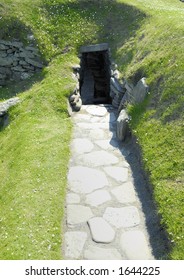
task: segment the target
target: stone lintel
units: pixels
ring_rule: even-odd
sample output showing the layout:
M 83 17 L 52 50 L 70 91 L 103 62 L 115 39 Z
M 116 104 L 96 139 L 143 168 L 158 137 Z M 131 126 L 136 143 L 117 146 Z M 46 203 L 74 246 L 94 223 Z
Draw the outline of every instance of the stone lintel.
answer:
M 109 46 L 108 43 L 101 43 L 103 44 L 90 45 L 86 46 L 82 46 L 80 49 L 80 53 L 93 52 L 101 51 L 105 51 L 109 50 Z

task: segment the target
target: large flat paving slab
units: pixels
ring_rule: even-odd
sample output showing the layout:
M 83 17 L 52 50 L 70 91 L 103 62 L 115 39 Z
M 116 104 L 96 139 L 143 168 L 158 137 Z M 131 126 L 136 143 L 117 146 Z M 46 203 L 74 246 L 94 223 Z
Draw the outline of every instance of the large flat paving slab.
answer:
M 126 255 L 128 259 L 133 260 L 144 260 L 153 259 L 148 243 L 142 231 L 138 230 L 134 230 L 125 232 L 121 235 L 120 244 L 121 248 Z
M 90 140 L 83 138 L 76 138 L 78 139 L 74 139 L 72 143 L 72 150 L 77 153 L 80 154 L 87 153 L 92 151 L 94 146 L 92 142 Z
M 132 182 L 126 182 L 121 185 L 112 189 L 111 192 L 116 198 L 117 200 L 118 201 L 123 204 L 132 203 L 136 202 L 136 195 L 135 190 L 133 186 Z
M 84 245 L 87 239 L 87 234 L 86 232 L 76 231 L 66 232 L 64 236 L 65 242 L 65 256 L 71 259 L 78 259 L 81 257 Z
M 79 157 L 79 161 L 83 163 L 84 165 L 94 167 L 105 166 L 109 165 L 113 165 L 119 162 L 119 159 L 114 155 L 108 152 L 104 151 L 96 151 L 86 154 L 82 155 Z
M 111 207 L 107 207 L 103 216 L 104 219 L 117 228 L 124 228 L 133 227 L 139 225 L 140 221 L 140 218 L 138 210 L 135 206 L 129 206 L 120 208 Z
M 96 207 L 105 203 L 111 200 L 111 196 L 107 190 L 98 190 L 96 191 L 95 191 L 87 195 L 86 194 L 86 199 L 85 203 L 90 205 L 91 206 Z
M 95 190 L 100 189 L 108 185 L 108 181 L 105 173 L 102 171 L 96 169 L 83 166 L 75 166 L 70 168 L 69 172 L 68 177 L 69 188 L 74 192 L 79 193 L 90 193 Z
M 67 224 L 70 225 L 74 225 L 83 223 L 87 222 L 90 218 L 94 216 L 90 208 L 82 205 L 68 205 L 67 208 Z
M 105 167 L 104 169 L 106 173 L 107 174 L 112 178 L 116 180 L 118 183 L 125 182 L 128 180 L 128 169 L 124 167 L 119 167 L 111 166 L 109 167 Z
M 92 237 L 93 240 L 98 243 L 109 243 L 113 241 L 115 237 L 115 232 L 113 228 L 101 217 L 95 217 L 88 220 L 88 224 L 90 228 Z
M 119 253 L 117 249 L 113 248 L 103 248 L 95 246 L 89 246 L 84 252 L 84 258 L 88 260 L 121 260 L 122 258 L 121 254 Z

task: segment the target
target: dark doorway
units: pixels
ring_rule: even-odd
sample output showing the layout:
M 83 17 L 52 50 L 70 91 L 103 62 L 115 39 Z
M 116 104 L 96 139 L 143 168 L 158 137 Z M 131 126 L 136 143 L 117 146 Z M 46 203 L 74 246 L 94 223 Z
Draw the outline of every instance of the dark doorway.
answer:
M 97 45 L 93 45 L 81 47 L 81 62 L 80 85 L 80 93 L 83 104 L 107 104 L 111 103 L 110 92 L 110 81 L 111 71 L 110 66 L 109 51 L 108 44 L 99 44 Z

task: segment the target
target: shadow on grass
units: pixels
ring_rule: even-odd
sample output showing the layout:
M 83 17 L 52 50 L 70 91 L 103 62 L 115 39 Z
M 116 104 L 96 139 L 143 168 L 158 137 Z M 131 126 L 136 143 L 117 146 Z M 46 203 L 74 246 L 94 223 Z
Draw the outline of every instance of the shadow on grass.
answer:
M 30 41 L 29 40 L 27 35 L 33 34 L 31 29 L 18 19 L 18 18 L 13 16 L 9 16 L 7 12 L 7 15 L 5 14 L 0 21 L 0 40 L 10 41 L 14 41 L 15 39 L 22 42 L 25 46 L 30 45 L 30 44 L 37 45 L 36 40 L 34 39 Z M 25 80 L 19 81 L 7 81 L 7 85 L 3 87 L 0 88 L 0 100 L 8 99 L 13 97 L 31 88 L 33 84 L 44 79 L 44 75 L 42 70 L 42 72 L 36 73 L 30 78 Z M 45 65 L 46 63 L 46 59 L 42 56 L 43 62 Z M 2 14 L 3 10 L 0 10 L 0 15 Z
M 43 9 L 45 10 L 47 19 L 53 25 L 58 26 L 57 34 L 54 44 L 59 45 L 60 44 L 59 39 L 67 31 L 63 29 L 62 22 L 64 22 L 73 25 L 73 27 L 70 27 L 71 33 L 67 35 L 68 41 L 72 42 L 72 35 L 75 39 L 76 34 L 79 34 L 78 39 L 77 50 L 81 45 L 106 42 L 109 43 L 112 53 L 115 54 L 119 47 L 123 45 L 129 38 L 135 34 L 137 29 L 140 27 L 142 22 L 146 16 L 143 12 L 132 6 L 110 0 L 98 0 L 93 1 L 89 0 L 82 0 L 73 2 L 69 2 L 62 3 L 56 0 L 54 4 L 49 0 L 46 0 Z M 83 30 L 82 26 L 78 25 L 78 21 L 83 19 L 87 20 L 85 21 L 96 25 L 98 30 L 96 34 L 90 34 L 90 40 L 86 33 L 88 30 Z M 67 40 L 64 44 L 68 45 Z M 73 29 L 75 31 L 73 34 Z
M 33 85 L 34 84 L 43 80 L 45 76 L 43 72 L 42 70 L 42 72 L 34 74 L 31 78 L 21 81 L 13 82 L 8 84 L 7 86 L 0 88 L 0 100 L 2 100 L 2 101 L 16 96 L 21 93 L 30 89 Z
M 18 19 L 16 17 L 8 16 L 4 16 L 1 18 L 0 25 L 0 40 L 10 40 L 10 41 L 15 38 L 23 42 L 24 43 L 28 43 L 27 36 L 27 35 L 31 33 L 30 29 L 23 23 Z M 0 13 L 1 15 L 1 11 Z

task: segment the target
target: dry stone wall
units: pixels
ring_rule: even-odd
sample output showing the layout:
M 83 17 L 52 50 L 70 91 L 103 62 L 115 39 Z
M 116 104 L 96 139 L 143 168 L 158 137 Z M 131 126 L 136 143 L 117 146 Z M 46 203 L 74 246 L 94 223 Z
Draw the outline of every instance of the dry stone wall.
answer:
M 0 86 L 5 86 L 8 82 L 9 81 L 15 81 L 24 80 L 32 76 L 35 72 L 39 72 L 43 67 L 43 64 L 40 57 L 39 50 L 36 48 L 32 46 L 28 46 L 24 47 L 23 43 L 19 41 L 15 41 L 9 42 L 11 41 L 0 40 Z

